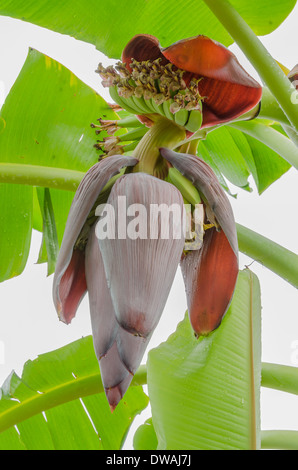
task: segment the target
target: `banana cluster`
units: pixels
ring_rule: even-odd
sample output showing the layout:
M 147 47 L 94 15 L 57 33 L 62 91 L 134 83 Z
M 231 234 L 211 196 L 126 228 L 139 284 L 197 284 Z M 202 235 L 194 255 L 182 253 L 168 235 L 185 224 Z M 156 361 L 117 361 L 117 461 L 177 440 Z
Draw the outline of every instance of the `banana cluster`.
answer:
M 200 96 L 198 85 L 200 79 L 193 79 L 187 84 L 183 77 L 184 71 L 176 68 L 171 64 L 161 65 L 159 58 L 155 61 L 151 62 L 150 61 L 140 62 L 133 60 L 130 65 L 131 72 L 127 69 L 126 65 L 119 62 L 115 67 L 111 66 L 104 68 L 100 63 L 96 72 L 101 76 L 103 86 L 110 88 L 110 94 L 112 99 L 120 106 L 133 114 L 142 115 L 159 114 L 175 122 L 190 132 L 195 132 L 201 127 L 202 121 L 202 105 L 203 97 Z
M 126 98 L 119 96 L 118 88 L 115 86 L 110 88 L 110 94 L 112 99 L 124 109 L 131 113 L 141 115 L 159 114 L 175 122 L 179 125 L 183 127 L 188 131 L 193 133 L 200 129 L 202 122 L 202 110 L 200 109 L 187 110 L 186 108 L 175 110 L 175 105 L 176 101 L 172 98 L 169 99 L 160 104 L 155 103 L 154 98 L 146 99 L 143 96 L 138 98 L 133 96 Z

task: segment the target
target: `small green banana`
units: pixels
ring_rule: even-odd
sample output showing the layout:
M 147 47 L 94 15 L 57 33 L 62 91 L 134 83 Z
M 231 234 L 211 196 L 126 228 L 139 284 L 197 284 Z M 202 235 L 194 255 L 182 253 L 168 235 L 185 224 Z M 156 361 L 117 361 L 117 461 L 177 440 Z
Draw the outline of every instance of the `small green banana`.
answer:
M 139 102 L 138 104 L 138 99 L 133 96 L 129 97 L 130 98 L 125 98 L 119 95 L 117 87 L 111 87 L 110 90 L 110 94 L 111 96 L 114 100 L 116 102 L 125 109 L 130 112 L 134 114 L 148 114 L 148 108 L 144 106 L 143 108 Z
M 184 127 L 188 120 L 189 115 L 189 111 L 185 109 L 180 109 L 179 111 L 174 114 L 175 122 L 179 125 L 183 127 Z
M 147 132 L 148 130 L 149 129 L 144 126 L 134 129 L 133 129 L 119 136 L 119 140 L 122 142 L 133 141 L 141 139 Z
M 131 116 L 128 116 L 122 119 L 118 120 L 117 121 L 117 127 L 122 128 L 137 128 L 144 127 L 143 125 L 138 119 L 135 115 Z
M 162 115 L 165 117 L 163 106 L 163 104 L 158 105 L 155 101 L 153 97 L 151 100 L 151 102 L 152 108 L 155 109 L 155 113 Z
M 152 98 L 148 99 L 146 99 L 143 97 L 144 102 L 148 109 L 148 113 L 153 114 L 151 113 L 156 114 L 157 112 L 155 108 L 152 103 Z
M 165 117 L 166 117 L 170 120 L 174 121 L 175 120 L 174 115 L 170 110 L 170 107 L 173 103 L 174 102 L 173 99 L 169 99 L 169 100 L 164 101 L 162 105 L 163 107 Z
M 134 102 L 136 108 L 140 110 L 140 113 L 138 114 L 149 114 L 152 112 L 148 107 L 143 98 L 143 97 L 138 98 L 132 95 L 130 99 Z
M 189 117 L 187 122 L 184 127 L 189 131 L 191 132 L 195 132 L 199 130 L 201 128 L 202 122 L 202 112 L 199 110 L 193 110 L 189 112 Z
M 185 200 L 186 200 L 195 207 L 196 205 L 202 203 L 200 195 L 198 191 L 188 179 L 179 172 L 176 168 L 173 167 L 168 170 L 168 177 L 172 183 L 180 192 Z
M 112 99 L 120 106 L 124 109 L 133 114 L 137 113 L 136 112 L 136 110 L 127 102 L 128 100 L 123 98 L 119 96 L 118 91 L 116 86 L 109 88 L 109 92 Z

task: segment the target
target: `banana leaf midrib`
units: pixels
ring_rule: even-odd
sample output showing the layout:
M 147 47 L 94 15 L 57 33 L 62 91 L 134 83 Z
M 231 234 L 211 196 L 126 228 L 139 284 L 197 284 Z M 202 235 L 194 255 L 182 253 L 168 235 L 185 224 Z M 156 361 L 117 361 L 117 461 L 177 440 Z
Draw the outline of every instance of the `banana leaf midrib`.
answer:
M 81 397 L 103 392 L 103 388 L 101 382 L 99 373 L 93 373 L 88 376 L 80 378 L 75 378 L 72 380 L 52 387 L 44 392 L 31 391 L 35 394 L 32 397 L 28 398 L 12 407 L 0 413 L 0 432 L 4 431 L 10 427 L 32 416 L 69 401 L 77 399 Z
M 15 406 L 0 412 L 0 433 L 32 416 L 67 402 L 95 394 L 103 393 L 104 389 L 101 380 L 99 371 L 91 373 L 87 376 L 77 377 L 72 380 L 54 386 L 42 393 L 33 390 L 34 396 L 26 399 L 20 403 L 15 402 Z M 132 381 L 132 387 L 146 384 L 146 368 L 144 365 L 139 368 Z
M 251 431 L 250 435 L 251 437 L 251 444 L 250 448 L 255 451 L 257 447 L 256 424 L 257 426 L 256 419 L 256 411 L 255 394 L 256 388 L 255 379 L 254 356 L 254 349 L 253 345 L 254 339 L 253 334 L 254 336 L 253 313 L 253 279 L 250 275 L 250 303 L 249 307 L 250 315 L 250 358 L 251 378 L 250 382 L 251 390 L 251 417 L 250 421 Z

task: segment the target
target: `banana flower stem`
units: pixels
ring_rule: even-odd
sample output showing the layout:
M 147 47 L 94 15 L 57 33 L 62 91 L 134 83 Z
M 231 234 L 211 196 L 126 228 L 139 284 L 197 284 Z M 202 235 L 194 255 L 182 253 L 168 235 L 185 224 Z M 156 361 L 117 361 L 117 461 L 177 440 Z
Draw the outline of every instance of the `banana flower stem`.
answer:
M 298 431 L 288 430 L 267 430 L 265 431 L 261 431 L 261 448 L 269 450 L 298 450 Z
M 284 279 L 298 289 L 298 255 L 285 248 L 263 236 L 239 224 L 236 224 L 240 251 L 263 265 Z
M 162 168 L 163 162 L 161 158 L 159 150 L 162 147 L 166 147 L 172 149 L 178 146 L 179 143 L 184 139 L 186 134 L 185 129 L 166 118 L 161 117 L 156 117 L 154 124 L 139 142 L 132 155 L 140 161 L 134 168 L 133 172 L 142 172 L 154 175 L 158 172 L 162 173 L 168 168 Z

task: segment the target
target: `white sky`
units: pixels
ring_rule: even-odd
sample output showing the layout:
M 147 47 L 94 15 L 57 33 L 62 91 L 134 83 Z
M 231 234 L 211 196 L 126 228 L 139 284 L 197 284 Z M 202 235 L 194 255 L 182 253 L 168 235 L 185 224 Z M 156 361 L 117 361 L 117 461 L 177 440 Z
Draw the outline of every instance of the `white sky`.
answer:
M 87 296 L 81 305 L 77 316 L 69 327 L 58 321 L 51 297 L 52 277 L 46 279 L 46 267 L 36 265 L 41 236 L 34 231 L 30 256 L 25 272 L 19 277 L 0 284 L 0 385 L 13 369 L 21 375 L 23 365 L 27 359 L 33 359 L 39 354 L 50 351 L 91 333 Z M 70 69 L 82 80 L 110 101 L 106 90 L 101 89 L 98 75 L 94 73 L 98 63 L 105 59 L 93 46 L 17 20 L 0 17 L 0 106 L 20 71 L 28 52 L 28 47 L 33 47 L 57 60 Z M 239 194 L 237 200 L 231 199 L 235 215 L 236 221 L 268 237 L 298 254 L 298 176 L 293 168 L 262 195 L 258 196 L 253 183 L 254 192 L 249 194 L 231 185 L 231 189 Z M 261 285 L 263 310 L 262 315 L 263 331 L 262 360 L 268 362 L 274 362 L 289 365 L 298 365 L 298 291 L 265 268 L 254 262 L 250 268 L 258 275 Z M 262 391 L 262 429 L 298 429 L 298 397 L 266 389 Z M 272 55 L 290 69 L 298 62 L 297 43 L 298 5 L 289 18 L 273 34 L 261 39 Z M 163 315 L 150 344 L 150 348 L 156 346 L 173 332 L 177 324 L 184 316 L 186 305 L 182 276 L 178 271 Z M 257 78 L 257 75 L 235 45 L 231 48 L 248 71 Z M 136 421 L 134 427 L 141 423 L 151 414 L 147 409 Z M 251 263 L 250 259 L 241 254 L 240 258 L 241 268 Z M 131 432 L 126 447 L 131 447 Z

